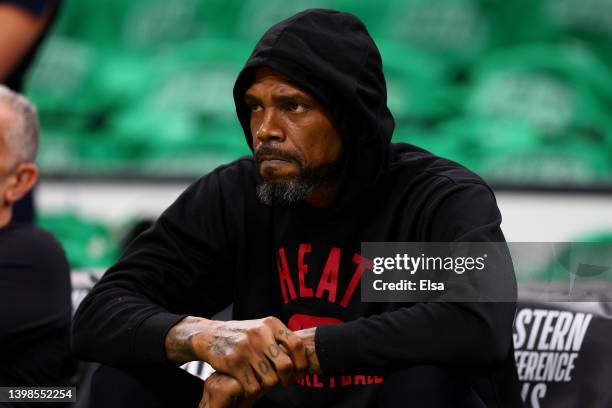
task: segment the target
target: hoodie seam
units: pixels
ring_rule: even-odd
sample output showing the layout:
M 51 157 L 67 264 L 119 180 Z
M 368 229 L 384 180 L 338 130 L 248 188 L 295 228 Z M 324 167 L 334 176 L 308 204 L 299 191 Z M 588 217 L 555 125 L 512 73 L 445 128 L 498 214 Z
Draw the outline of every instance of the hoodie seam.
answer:
M 362 77 L 366 69 L 366 63 L 372 53 L 372 49 L 368 48 L 367 52 L 364 55 L 360 63 L 359 73 L 358 71 L 356 78 L 351 87 L 351 95 L 356 95 L 357 84 L 362 83 Z M 376 127 L 374 130 L 374 134 L 377 134 L 381 126 L 381 122 L 379 118 L 381 110 L 385 104 L 379 103 L 376 110 Z M 386 94 L 386 84 L 385 86 L 385 96 Z
M 289 28 L 290 24 L 288 24 L 280 31 L 270 48 L 270 52 L 267 59 L 264 61 L 267 62 L 269 58 L 270 59 L 274 58 L 275 56 L 275 51 L 277 47 L 276 47 L 281 38 L 283 37 L 287 29 Z M 297 19 L 290 23 L 293 24 Z

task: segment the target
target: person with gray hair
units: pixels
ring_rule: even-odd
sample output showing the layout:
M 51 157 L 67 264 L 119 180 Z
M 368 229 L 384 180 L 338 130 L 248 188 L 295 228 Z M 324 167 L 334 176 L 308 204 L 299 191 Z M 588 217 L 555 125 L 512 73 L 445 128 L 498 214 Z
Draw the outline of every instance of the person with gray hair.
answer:
M 34 162 L 37 153 L 39 140 L 39 129 L 36 109 L 25 97 L 11 90 L 7 87 L 0 85 L 0 132 L 3 136 L 0 140 L 0 195 L 2 199 L 0 203 L 0 227 L 8 223 L 12 217 L 12 208 L 14 204 L 33 188 L 38 178 L 38 170 Z
M 13 123 L 6 136 L 17 150 L 14 152 L 24 161 L 33 162 L 36 157 L 39 141 L 39 127 L 37 114 L 37 110 L 27 98 L 11 90 L 4 85 L 0 85 L 0 101 L 9 105 L 16 115 L 16 119 Z
M 34 162 L 38 146 L 38 123 L 36 109 L 26 98 L 0 85 L 0 386 L 67 386 L 75 365 L 69 350 L 69 330 L 71 314 L 71 291 L 69 266 L 62 247 L 49 233 L 30 224 L 12 222 L 12 206 L 33 187 L 38 178 L 38 170 Z M 35 407 L 45 406 L 36 402 Z

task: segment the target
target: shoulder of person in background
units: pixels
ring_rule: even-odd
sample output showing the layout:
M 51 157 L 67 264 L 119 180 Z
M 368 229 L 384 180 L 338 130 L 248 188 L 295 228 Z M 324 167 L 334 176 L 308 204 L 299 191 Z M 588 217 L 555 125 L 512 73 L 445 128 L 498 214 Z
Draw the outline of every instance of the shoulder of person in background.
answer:
M 4 255 L 1 259 L 5 259 L 4 256 L 10 257 L 18 257 L 23 256 L 32 261 L 40 261 L 35 258 L 48 256 L 59 262 L 68 270 L 68 265 L 63 248 L 57 239 L 49 232 L 36 226 L 29 224 L 13 223 L 4 228 L 0 229 L 0 241 L 2 245 L 0 252 Z M 15 250 L 9 251 L 10 247 Z
M 29 224 L 10 224 L 0 230 L 0 362 L 0 383 L 4 385 L 29 386 L 34 385 L 47 386 L 68 384 L 75 368 L 75 364 L 69 349 L 69 331 L 72 307 L 71 298 L 70 269 L 63 250 L 58 241 L 48 232 Z

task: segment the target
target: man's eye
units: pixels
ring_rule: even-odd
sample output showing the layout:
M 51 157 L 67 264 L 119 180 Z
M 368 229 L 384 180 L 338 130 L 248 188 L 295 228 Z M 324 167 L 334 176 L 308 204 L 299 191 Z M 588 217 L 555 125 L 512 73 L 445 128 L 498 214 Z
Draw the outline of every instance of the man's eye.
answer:
M 250 104 L 252 105 L 249 105 L 251 112 L 257 112 L 261 110 L 263 108 L 259 105 L 255 104 Z
M 307 110 L 307 106 L 305 104 L 294 102 L 288 104 L 288 109 L 292 111 L 292 112 L 299 113 L 305 112 Z

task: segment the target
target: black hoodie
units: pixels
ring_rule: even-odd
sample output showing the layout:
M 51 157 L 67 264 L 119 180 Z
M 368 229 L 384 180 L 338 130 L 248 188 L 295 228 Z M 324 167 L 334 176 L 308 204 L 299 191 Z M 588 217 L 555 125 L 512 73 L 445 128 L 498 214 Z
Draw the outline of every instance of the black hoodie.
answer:
M 317 325 L 316 350 L 325 376 L 310 376 L 297 385 L 273 390 L 259 406 L 311 407 L 373 407 L 385 389 L 385 377 L 402 369 L 434 366 L 448 373 L 451 380 L 473 392 L 476 406 L 503 407 L 520 406 L 511 339 L 514 304 L 429 303 L 405 304 L 361 302 L 359 285 L 364 263 L 360 253 L 362 242 L 391 241 L 503 241 L 501 219 L 492 191 L 479 177 L 458 165 L 410 145 L 390 145 L 394 122 L 386 104 L 386 87 L 380 55 L 362 22 L 350 14 L 326 10 L 307 10 L 273 26 L 260 40 L 233 88 L 236 108 L 247 142 L 251 143 L 249 112 L 242 99 L 257 67 L 268 66 L 310 92 L 326 106 L 342 136 L 347 162 L 344 181 L 337 199 L 328 209 L 313 208 L 303 203 L 285 207 L 265 205 L 257 201 L 255 189 L 260 179 L 251 156 L 218 168 L 192 185 L 162 214 L 152 229 L 139 236 L 82 303 L 73 322 L 74 349 L 81 358 L 127 368 L 149 363 L 165 365 L 164 338 L 171 326 L 187 315 L 209 317 L 233 302 L 233 319 L 277 316 L 293 330 Z M 449 384 L 427 384 L 432 393 L 445 393 Z

